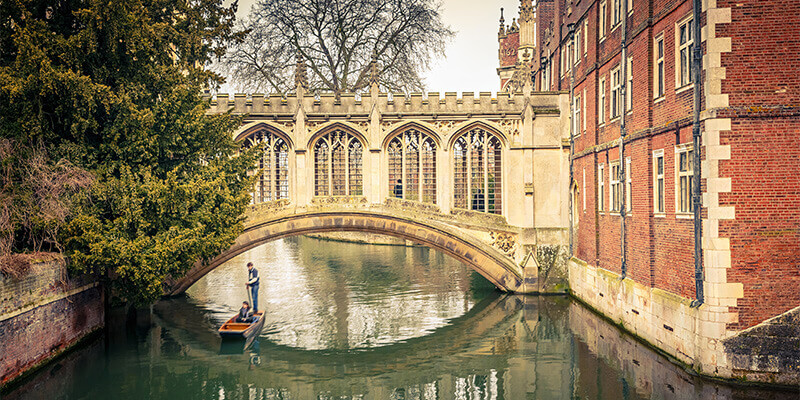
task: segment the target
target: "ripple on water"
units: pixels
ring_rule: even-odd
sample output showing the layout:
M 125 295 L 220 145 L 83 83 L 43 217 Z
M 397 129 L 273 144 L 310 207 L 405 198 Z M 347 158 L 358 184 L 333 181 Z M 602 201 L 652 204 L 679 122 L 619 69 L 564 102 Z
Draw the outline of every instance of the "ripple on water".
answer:
M 468 291 L 473 272 L 458 262 L 429 249 L 388 246 L 368 246 L 325 241 L 300 237 L 276 242 L 255 248 L 225 263 L 196 283 L 187 293 L 212 314 L 215 321 L 224 321 L 237 310 L 246 294 L 243 284 L 247 278 L 246 264 L 253 261 L 260 274 L 259 306 L 266 314 L 266 326 L 276 327 L 262 332 L 262 337 L 277 344 L 311 350 L 351 350 L 384 346 L 428 334 L 467 312 L 475 303 L 474 295 Z

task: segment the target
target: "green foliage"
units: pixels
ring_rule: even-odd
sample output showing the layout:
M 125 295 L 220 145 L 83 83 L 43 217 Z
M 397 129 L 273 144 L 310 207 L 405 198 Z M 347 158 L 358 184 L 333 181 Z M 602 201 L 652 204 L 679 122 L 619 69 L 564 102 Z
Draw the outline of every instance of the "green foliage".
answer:
M 182 275 L 195 261 L 208 259 L 229 246 L 242 229 L 242 215 L 248 202 L 252 180 L 246 176 L 255 159 L 255 153 L 238 154 L 239 149 L 232 139 L 232 132 L 241 122 L 230 115 L 206 116 L 207 102 L 199 95 L 205 87 L 221 82 L 221 78 L 203 67 L 224 53 L 226 44 L 242 38 L 233 28 L 235 6 L 224 8 L 222 0 L 13 0 L 0 2 L 0 136 L 33 149 L 42 142 L 52 160 L 65 160 L 92 173 L 95 181 L 79 201 L 70 204 L 71 212 L 59 234 L 73 270 L 109 276 L 121 295 L 142 306 L 159 298 L 166 280 Z

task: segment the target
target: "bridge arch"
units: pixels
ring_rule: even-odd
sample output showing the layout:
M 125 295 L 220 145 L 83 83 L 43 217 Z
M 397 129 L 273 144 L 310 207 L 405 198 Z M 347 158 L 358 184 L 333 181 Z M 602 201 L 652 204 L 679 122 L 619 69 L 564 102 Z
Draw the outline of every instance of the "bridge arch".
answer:
M 337 211 L 319 210 L 287 214 L 249 223 L 231 247 L 206 264 L 197 262 L 184 277 L 173 284 L 168 290 L 169 295 L 179 295 L 208 273 L 232 258 L 262 244 L 281 238 L 314 233 L 353 231 L 382 234 L 401 238 L 425 245 L 438 250 L 462 262 L 483 276 L 501 290 L 509 292 L 526 292 L 522 269 L 512 260 L 495 248 L 466 233 L 460 229 L 429 220 L 413 219 L 383 211 L 359 210 L 351 210 Z

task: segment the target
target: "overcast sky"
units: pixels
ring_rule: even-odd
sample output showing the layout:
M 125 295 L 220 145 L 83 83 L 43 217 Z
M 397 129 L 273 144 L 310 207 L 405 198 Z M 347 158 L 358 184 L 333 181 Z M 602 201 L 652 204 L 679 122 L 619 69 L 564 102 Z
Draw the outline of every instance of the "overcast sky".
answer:
M 496 72 L 498 65 L 498 50 L 497 33 L 499 26 L 500 7 L 505 7 L 506 24 L 510 24 L 512 19 L 518 16 L 519 0 L 443 0 L 443 19 L 456 33 L 442 58 L 436 62 L 426 76 L 427 91 L 450 92 L 454 91 L 459 92 L 471 91 L 475 92 L 486 91 L 497 92 L 499 88 L 499 79 Z M 238 18 L 245 17 L 257 0 L 239 0 Z M 223 87 L 221 91 L 233 91 Z

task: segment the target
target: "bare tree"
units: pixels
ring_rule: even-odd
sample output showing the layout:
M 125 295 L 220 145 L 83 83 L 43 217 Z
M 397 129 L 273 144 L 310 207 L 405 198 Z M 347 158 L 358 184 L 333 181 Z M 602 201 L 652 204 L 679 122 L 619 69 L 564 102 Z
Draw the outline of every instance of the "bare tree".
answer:
M 371 83 L 370 63 L 375 58 L 378 66 L 378 84 L 383 90 L 408 92 L 423 89 L 422 73 L 429 69 L 432 59 L 443 56 L 445 44 L 455 33 L 441 21 L 441 4 L 439 0 L 262 0 L 253 7 L 249 17 L 242 24 L 250 33 L 245 40 L 233 47 L 223 63 L 234 83 L 242 89 L 283 93 L 295 86 L 293 75 L 296 56 L 308 66 L 308 84 L 311 91 L 326 91 L 335 93 L 364 91 Z
M 45 244 L 47 250 L 60 252 L 59 232 L 75 209 L 75 195 L 85 194 L 94 181 L 94 176 L 86 170 L 75 166 L 64 159 L 52 163 L 43 145 L 25 145 L 6 138 L 0 138 L 0 267 L 0 271 L 8 273 L 15 264 L 9 261 L 16 251 L 30 251 L 36 253 L 42 251 Z

